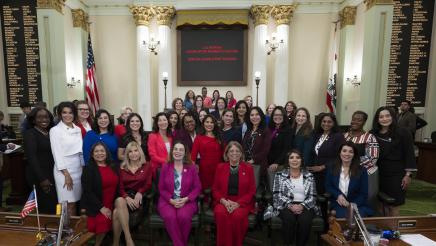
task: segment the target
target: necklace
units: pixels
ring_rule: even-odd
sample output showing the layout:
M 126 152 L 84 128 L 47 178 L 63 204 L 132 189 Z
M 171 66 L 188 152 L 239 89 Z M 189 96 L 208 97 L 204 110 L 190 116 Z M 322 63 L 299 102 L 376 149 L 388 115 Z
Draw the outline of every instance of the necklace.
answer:
M 48 136 L 49 132 L 47 130 L 39 128 L 40 127 L 35 126 L 34 128 L 39 132 L 45 136 Z
M 291 171 L 289 173 L 290 177 L 296 179 L 300 177 L 301 173 L 296 174 L 298 175 L 293 175 Z

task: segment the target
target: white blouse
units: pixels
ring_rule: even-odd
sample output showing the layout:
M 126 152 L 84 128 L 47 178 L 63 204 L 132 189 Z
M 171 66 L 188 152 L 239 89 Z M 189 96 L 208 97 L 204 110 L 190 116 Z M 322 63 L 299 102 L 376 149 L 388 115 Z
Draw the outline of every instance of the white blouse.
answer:
M 294 188 L 293 189 L 293 193 L 294 197 L 293 201 L 296 202 L 303 202 L 305 199 L 305 190 L 303 182 L 303 176 L 302 174 L 297 178 L 291 178 L 291 182 Z
M 350 180 L 350 176 L 349 174 L 347 175 L 344 174 L 344 170 L 342 166 L 341 170 L 339 182 L 339 188 L 343 194 L 345 194 L 346 197 L 348 194 L 348 189 Z

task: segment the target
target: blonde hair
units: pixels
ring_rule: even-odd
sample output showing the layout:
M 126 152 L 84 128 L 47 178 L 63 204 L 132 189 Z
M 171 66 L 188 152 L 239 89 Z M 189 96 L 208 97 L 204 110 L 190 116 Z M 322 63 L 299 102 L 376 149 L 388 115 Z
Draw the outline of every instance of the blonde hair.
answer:
M 130 167 L 131 162 L 129 158 L 129 154 L 132 150 L 132 148 L 137 148 L 140 154 L 140 160 L 139 160 L 141 164 L 145 164 L 146 162 L 145 156 L 140 145 L 137 142 L 133 141 L 126 146 L 124 155 L 124 159 L 120 167 L 122 169 L 126 169 L 129 165 Z
M 235 146 L 239 149 L 241 153 L 241 157 L 240 161 L 244 161 L 245 157 L 244 158 L 244 153 L 243 148 L 239 142 L 234 141 L 230 141 L 227 145 L 224 151 L 223 159 L 227 162 L 228 160 L 229 162 L 228 156 L 227 156 L 229 151 L 231 147 Z

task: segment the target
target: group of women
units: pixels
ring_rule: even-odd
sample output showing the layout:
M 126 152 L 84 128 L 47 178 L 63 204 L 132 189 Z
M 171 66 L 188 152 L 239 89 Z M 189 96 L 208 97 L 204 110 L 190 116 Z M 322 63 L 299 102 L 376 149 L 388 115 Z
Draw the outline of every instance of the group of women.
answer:
M 29 163 L 27 175 L 30 184 L 36 184 L 40 212 L 54 213 L 57 202 L 68 201 L 68 213 L 76 214 L 78 200 L 88 216 L 88 229 L 97 234 L 96 244 L 100 246 L 106 233 L 113 229 L 113 244 L 118 245 L 123 230 L 127 245 L 134 245 L 130 231 L 132 214 L 146 212 L 144 194 L 150 190 L 153 179 L 158 179 L 159 199 L 157 207 L 174 245 L 187 245 L 192 217 L 198 210 L 196 199 L 202 190 L 211 189 L 214 212 L 217 229 L 217 245 L 241 245 L 248 227 L 248 214 L 254 212 L 254 194 L 259 187 L 273 190 L 272 216 L 279 216 L 283 222 L 283 236 L 286 243 L 290 244 L 296 234 L 296 245 L 305 245 L 309 236 L 312 218 L 320 211 L 316 203 L 316 194 L 331 193 L 331 206 L 339 217 L 345 216 L 346 207 L 351 203 L 356 203 L 362 215 L 370 216 L 375 208 L 373 201 L 378 189 L 395 198 L 394 206 L 384 206 L 387 215 L 398 215 L 398 206 L 404 204 L 404 195 L 410 180 L 410 173 L 416 169 L 411 134 L 396 125 L 395 111 L 388 107 L 379 108 L 374 117 L 373 128 L 369 133 L 362 130 L 368 117 L 363 111 L 353 113 L 350 129 L 344 134 L 340 131 L 334 114 L 322 113 L 317 116 L 317 125 L 313 127 L 307 108 L 298 108 L 292 100 L 284 106 L 269 106 L 265 114 L 261 108 L 251 105 L 251 99 L 235 101 L 232 93 L 227 92 L 225 99 L 216 98 L 214 114 L 210 114 L 209 109 L 203 106 L 203 98 L 188 90 L 185 100 L 174 99 L 173 111 L 159 113 L 154 117 L 152 133 L 144 133 L 142 117 L 127 107 L 123 108 L 119 119 L 122 123 L 115 127 L 108 111 L 100 109 L 92 120 L 87 102 L 63 102 L 58 105 L 56 115 L 59 121 L 55 126 L 52 114 L 44 108 L 34 108 L 28 117 L 29 127 L 24 136 L 25 150 Z M 377 176 L 381 182 L 377 186 Z

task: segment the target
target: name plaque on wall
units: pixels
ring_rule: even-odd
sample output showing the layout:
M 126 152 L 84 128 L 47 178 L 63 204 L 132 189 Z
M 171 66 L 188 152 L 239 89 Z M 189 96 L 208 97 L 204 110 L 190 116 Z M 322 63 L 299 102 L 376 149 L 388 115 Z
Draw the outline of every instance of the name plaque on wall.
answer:
M 1 0 L 0 11 L 2 26 L 2 34 L 6 82 L 8 107 L 18 107 L 21 101 L 27 101 L 32 104 L 42 100 L 39 48 L 37 19 L 36 4 L 36 0 Z
M 386 105 L 393 106 L 399 106 L 402 100 L 407 100 L 411 101 L 414 107 L 425 107 L 425 102 L 430 51 L 434 6 L 434 0 L 394 0 L 394 7 L 389 72 Z

